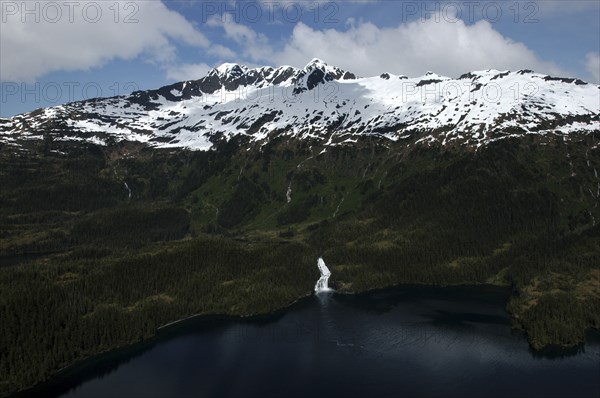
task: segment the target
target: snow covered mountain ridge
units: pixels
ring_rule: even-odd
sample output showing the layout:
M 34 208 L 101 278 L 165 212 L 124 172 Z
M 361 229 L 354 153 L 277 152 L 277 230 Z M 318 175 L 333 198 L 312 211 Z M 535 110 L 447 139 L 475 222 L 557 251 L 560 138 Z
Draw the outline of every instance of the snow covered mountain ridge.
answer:
M 454 79 L 430 72 L 415 78 L 385 73 L 378 76 L 363 78 L 314 58 L 307 66 L 301 69 L 288 66 L 251 68 L 237 64 L 225 64 L 213 69 L 202 79 L 177 83 L 154 90 L 135 92 L 127 96 L 93 99 L 42 109 L 0 120 L 0 144 L 19 146 L 27 140 L 81 141 L 102 145 L 123 141 L 141 142 L 153 147 L 208 150 L 216 140 L 244 134 L 257 144 L 278 135 L 317 140 L 328 146 L 351 143 L 361 136 L 379 136 L 393 141 L 404 140 L 408 143 L 425 144 L 431 143 L 479 146 L 502 138 L 530 134 L 568 134 L 600 131 L 600 86 L 569 78 L 558 78 L 523 70 L 515 72 L 491 70 L 471 72 Z

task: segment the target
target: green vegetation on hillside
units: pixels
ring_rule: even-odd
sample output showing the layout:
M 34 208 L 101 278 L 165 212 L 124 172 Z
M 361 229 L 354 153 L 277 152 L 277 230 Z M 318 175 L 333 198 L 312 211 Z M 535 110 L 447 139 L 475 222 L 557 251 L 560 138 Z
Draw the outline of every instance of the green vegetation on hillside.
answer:
M 583 342 L 585 329 L 600 326 L 600 209 L 596 192 L 599 182 L 593 168 L 600 169 L 599 136 L 586 135 L 564 142 L 560 137 L 508 139 L 478 149 L 422 147 L 365 138 L 350 146 L 327 147 L 280 137 L 250 149 L 241 139 L 219 144 L 215 150 L 204 152 L 153 150 L 128 143 L 105 148 L 64 143 L 32 143 L 28 151 L 17 151 L 6 145 L 0 151 L 0 396 L 42 381 L 77 360 L 151 337 L 159 326 L 195 314 L 215 313 L 241 315 L 270 312 L 310 293 L 318 276 L 315 259 L 322 254 L 333 272 L 331 282 L 338 291 L 359 291 L 406 283 L 445 285 L 491 283 L 512 286 L 514 293 L 507 307 L 517 327 L 524 329 L 534 349 L 551 344 L 570 346 Z M 28 262 L 13 266 L 21 257 Z

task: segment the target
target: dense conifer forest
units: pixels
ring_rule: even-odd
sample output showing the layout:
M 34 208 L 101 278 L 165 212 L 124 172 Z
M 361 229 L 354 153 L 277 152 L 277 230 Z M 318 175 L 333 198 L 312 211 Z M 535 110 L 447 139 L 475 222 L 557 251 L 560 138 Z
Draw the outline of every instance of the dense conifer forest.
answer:
M 6 145 L 0 149 L 0 395 L 6 395 L 46 380 L 75 361 L 152 337 L 161 325 L 196 314 L 248 315 L 275 311 L 311 293 L 318 276 L 316 258 L 323 255 L 332 272 L 331 283 L 340 292 L 355 292 L 402 284 L 452 285 L 457 284 L 492 284 L 510 286 L 513 293 L 507 307 L 516 328 L 524 329 L 534 350 L 549 345 L 572 346 L 582 343 L 587 328 L 600 328 L 600 212 L 596 169 L 600 169 L 600 135 L 573 136 L 568 142 L 557 136 L 504 139 L 479 148 L 406 145 L 369 137 L 351 145 L 323 148 L 316 144 L 278 137 L 261 146 L 248 144 L 242 137 L 217 143 L 211 151 L 158 150 L 132 144 L 114 144 L 104 147 L 63 142 L 32 142 L 25 152 Z

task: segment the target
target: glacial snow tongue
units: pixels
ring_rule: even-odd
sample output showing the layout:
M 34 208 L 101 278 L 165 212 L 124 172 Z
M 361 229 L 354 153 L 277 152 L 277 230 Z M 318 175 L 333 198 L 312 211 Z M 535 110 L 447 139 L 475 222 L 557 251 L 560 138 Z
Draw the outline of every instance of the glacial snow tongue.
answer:
M 315 292 L 317 293 L 330 291 L 331 290 L 328 286 L 328 280 L 331 275 L 331 273 L 325 263 L 321 256 L 318 260 L 317 265 L 321 274 L 321 276 L 317 282 L 315 286 Z

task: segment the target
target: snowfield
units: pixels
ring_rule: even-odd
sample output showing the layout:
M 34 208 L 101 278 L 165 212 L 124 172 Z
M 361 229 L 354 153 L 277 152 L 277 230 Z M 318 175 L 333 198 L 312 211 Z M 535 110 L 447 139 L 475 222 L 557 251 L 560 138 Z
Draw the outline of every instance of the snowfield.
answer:
M 156 90 L 137 92 L 130 95 L 77 102 L 36 111 L 0 120 L 0 142 L 18 146 L 19 140 L 39 140 L 45 137 L 107 145 L 111 142 L 132 141 L 159 148 L 188 148 L 194 150 L 209 150 L 212 146 L 214 137 L 228 138 L 237 135 L 247 135 L 256 143 L 278 134 L 321 140 L 328 146 L 354 142 L 358 136 L 373 135 L 395 141 L 413 138 L 413 142 L 426 144 L 435 143 L 481 146 L 499 139 L 529 134 L 556 134 L 567 135 L 574 132 L 600 131 L 600 86 L 586 83 L 576 79 L 556 78 L 528 71 L 515 72 L 491 70 L 471 72 L 455 79 L 430 73 L 414 78 L 386 73 L 379 76 L 361 78 L 314 58 L 303 70 L 287 66 L 277 68 L 265 67 L 252 69 L 242 65 L 224 64 L 212 70 L 203 79 L 178 83 Z

